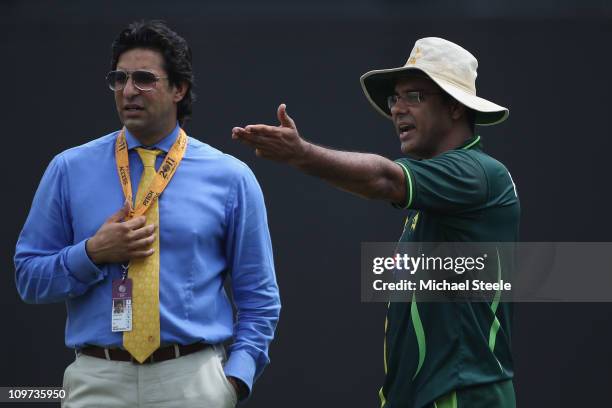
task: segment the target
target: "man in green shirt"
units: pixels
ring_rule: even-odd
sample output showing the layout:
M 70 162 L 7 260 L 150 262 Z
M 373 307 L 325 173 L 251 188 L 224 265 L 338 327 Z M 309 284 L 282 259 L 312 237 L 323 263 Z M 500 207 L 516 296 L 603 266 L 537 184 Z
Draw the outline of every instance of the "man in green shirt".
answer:
M 360 79 L 366 96 L 376 110 L 393 121 L 400 140 L 402 153 L 408 156 L 394 162 L 378 155 L 331 150 L 308 142 L 300 137 L 294 122 L 288 115 L 284 103 L 278 107 L 279 126 L 253 125 L 233 129 L 232 137 L 254 147 L 258 156 L 292 165 L 304 172 L 321 178 L 344 190 L 366 198 L 385 200 L 408 211 L 401 242 L 511 242 L 517 240 L 520 208 L 515 186 L 507 169 L 481 150 L 480 137 L 474 134 L 474 125 L 492 125 L 505 121 L 509 110 L 477 96 L 475 86 L 477 59 L 460 46 L 440 38 L 425 38 L 417 41 L 404 67 L 367 72 Z M 385 380 L 379 394 L 383 408 L 507 408 L 515 406 L 510 338 L 511 322 L 511 305 L 500 301 L 482 302 L 459 301 L 443 303 L 419 303 L 413 298 L 413 302 L 393 302 L 389 304 L 385 328 Z

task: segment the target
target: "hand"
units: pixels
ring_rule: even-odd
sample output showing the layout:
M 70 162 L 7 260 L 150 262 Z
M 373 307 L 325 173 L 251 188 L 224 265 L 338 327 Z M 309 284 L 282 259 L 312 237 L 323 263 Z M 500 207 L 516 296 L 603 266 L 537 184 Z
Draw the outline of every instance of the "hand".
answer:
M 246 397 L 248 393 L 248 389 L 246 385 L 240 380 L 234 377 L 230 376 L 226 376 L 226 377 L 228 381 L 233 387 L 239 400 L 240 400 Z
M 155 236 L 155 226 L 151 224 L 145 226 L 146 220 L 145 216 L 140 216 L 124 222 L 123 221 L 130 211 L 129 203 L 126 202 L 120 210 L 107 219 L 94 236 L 87 241 L 86 246 L 86 250 L 88 255 L 93 262 L 97 264 L 110 263 L 124 263 L 132 259 L 150 256 L 155 251 L 149 246 L 154 242 Z
M 291 164 L 299 164 L 307 154 L 310 144 L 301 138 L 294 122 L 287 113 L 285 103 L 278 106 L 277 115 L 280 124 L 279 126 L 257 125 L 249 125 L 244 128 L 236 127 L 232 129 L 232 138 L 240 141 L 255 148 L 256 156 Z

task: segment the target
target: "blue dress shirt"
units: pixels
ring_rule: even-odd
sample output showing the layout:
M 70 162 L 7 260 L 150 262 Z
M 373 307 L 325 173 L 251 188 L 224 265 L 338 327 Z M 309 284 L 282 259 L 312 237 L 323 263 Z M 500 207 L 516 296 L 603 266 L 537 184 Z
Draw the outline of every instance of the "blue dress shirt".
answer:
M 240 378 L 249 388 L 268 362 L 268 346 L 273 337 L 280 310 L 280 301 L 275 277 L 272 250 L 263 195 L 254 175 L 244 163 L 189 136 L 188 146 L 183 159 L 172 180 L 159 198 L 160 274 L 160 319 L 162 344 L 221 343 L 233 337 L 229 358 L 224 368 L 226 375 Z M 33 303 L 66 302 L 67 314 L 65 340 L 68 347 L 77 348 L 87 345 L 122 348 L 122 333 L 111 331 L 111 281 L 121 277 L 120 264 L 95 265 L 86 254 L 85 245 L 110 215 L 118 211 L 125 201 L 118 177 L 114 152 L 117 131 L 101 138 L 63 152 L 51 161 L 36 192 L 29 215 L 17 243 L 15 259 L 17 289 L 25 302 Z M 131 180 L 135 195 L 144 166 L 134 148 L 142 145 L 126 130 Z M 178 124 L 174 131 L 153 147 L 167 153 L 178 137 Z M 224 280 L 229 274 L 237 319 L 234 325 L 232 306 L 224 288 Z M 166 154 L 157 156 L 156 167 L 160 165 Z

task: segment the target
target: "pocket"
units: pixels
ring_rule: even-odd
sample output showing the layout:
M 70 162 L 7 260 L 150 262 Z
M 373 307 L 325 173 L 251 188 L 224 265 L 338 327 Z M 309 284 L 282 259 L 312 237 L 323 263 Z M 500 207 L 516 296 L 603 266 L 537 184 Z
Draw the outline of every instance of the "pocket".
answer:
M 223 366 L 224 360 L 224 352 L 219 350 L 215 349 L 216 352 L 214 356 L 216 368 L 223 386 L 224 386 L 229 395 L 232 405 L 232 407 L 236 405 L 238 401 L 238 397 L 235 389 L 229 381 L 226 376 L 224 372 Z
M 61 402 L 61 408 L 65 407 L 69 400 L 72 389 L 73 379 L 72 372 L 77 360 L 76 360 L 67 366 L 64 372 L 62 384 L 62 388 L 64 389 L 65 393 L 65 398 Z

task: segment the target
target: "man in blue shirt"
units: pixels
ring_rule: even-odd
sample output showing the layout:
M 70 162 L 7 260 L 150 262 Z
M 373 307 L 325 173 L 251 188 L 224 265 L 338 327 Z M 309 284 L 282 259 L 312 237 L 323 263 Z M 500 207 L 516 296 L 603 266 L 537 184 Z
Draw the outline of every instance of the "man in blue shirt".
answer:
M 263 195 L 253 173 L 240 161 L 188 136 L 180 127 L 191 114 L 193 76 L 190 49 L 185 40 L 159 21 L 136 22 L 121 32 L 112 45 L 112 71 L 107 76 L 124 129 L 60 153 L 51 162 L 42 179 L 17 244 L 15 259 L 17 289 L 26 303 L 67 302 L 66 346 L 76 349 L 77 358 L 65 371 L 66 407 L 98 406 L 229 407 L 250 393 L 253 383 L 268 362 L 268 350 L 281 311 Z M 132 304 L 134 308 L 134 330 L 143 328 L 135 312 L 147 315 L 155 308 L 154 334 L 147 337 L 154 347 L 141 358 L 124 342 L 132 328 Z M 151 174 L 150 193 L 133 201 L 130 188 L 142 184 L 147 172 Z M 232 304 L 224 289 L 224 279 L 231 275 L 232 298 L 237 314 L 234 322 Z M 139 299 L 138 292 L 156 287 L 153 299 Z M 232 340 L 228 359 L 221 344 Z M 146 170 L 146 156 L 151 157 L 155 170 Z M 136 268 L 137 264 L 149 265 L 147 272 Z M 124 284 L 133 281 L 134 293 Z M 152 278 L 139 286 L 145 274 Z

